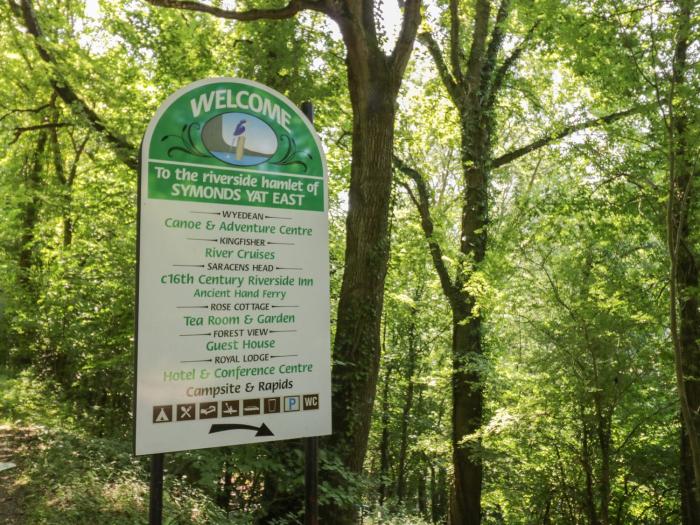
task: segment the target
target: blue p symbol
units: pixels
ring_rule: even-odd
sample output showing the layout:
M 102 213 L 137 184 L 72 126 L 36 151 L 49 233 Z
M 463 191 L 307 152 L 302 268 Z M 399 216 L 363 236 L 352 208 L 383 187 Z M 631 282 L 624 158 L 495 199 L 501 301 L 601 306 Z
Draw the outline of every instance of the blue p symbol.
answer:
M 299 411 L 300 407 L 299 406 L 299 396 L 286 396 L 285 399 L 285 412 Z

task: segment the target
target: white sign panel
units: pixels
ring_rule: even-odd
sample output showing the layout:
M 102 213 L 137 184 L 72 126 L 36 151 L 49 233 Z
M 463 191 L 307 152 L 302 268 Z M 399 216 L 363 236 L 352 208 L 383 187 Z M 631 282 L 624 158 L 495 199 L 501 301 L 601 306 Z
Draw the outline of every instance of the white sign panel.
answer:
M 143 139 L 140 177 L 139 246 L 135 428 L 135 452 L 139 455 L 323 435 L 331 433 L 327 176 L 325 160 L 319 139 L 302 113 L 284 96 L 253 81 L 225 78 L 197 81 L 174 94 L 159 108 Z

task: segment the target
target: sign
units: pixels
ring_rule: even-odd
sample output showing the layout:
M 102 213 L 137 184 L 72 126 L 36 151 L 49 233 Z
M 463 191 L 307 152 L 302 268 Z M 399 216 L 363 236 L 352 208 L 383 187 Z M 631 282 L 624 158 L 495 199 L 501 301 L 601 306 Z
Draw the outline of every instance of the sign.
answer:
M 139 189 L 138 293 L 135 416 L 135 452 L 139 455 L 323 435 L 331 433 L 327 172 L 321 144 L 307 118 L 283 95 L 252 81 L 228 78 L 200 80 L 176 92 L 163 103 L 148 127 L 142 144 Z

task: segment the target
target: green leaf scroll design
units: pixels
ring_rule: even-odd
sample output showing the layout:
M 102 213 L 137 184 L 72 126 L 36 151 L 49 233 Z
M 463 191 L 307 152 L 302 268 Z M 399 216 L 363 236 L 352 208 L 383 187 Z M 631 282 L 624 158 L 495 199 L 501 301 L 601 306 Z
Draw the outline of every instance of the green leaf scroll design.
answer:
M 312 155 L 307 151 L 299 151 L 295 140 L 290 135 L 284 134 L 279 137 L 280 143 L 282 146 L 286 142 L 286 150 L 282 153 L 281 157 L 275 160 L 271 160 L 270 164 L 276 165 L 291 166 L 297 165 L 302 167 L 304 172 L 308 172 L 308 162 L 313 159 Z M 282 151 L 281 147 L 278 151 Z
M 200 149 L 196 143 L 192 132 L 199 132 L 201 127 L 200 122 L 194 122 L 189 124 L 185 124 L 182 128 L 180 135 L 172 134 L 164 135 L 160 141 L 164 142 L 169 139 L 173 139 L 178 142 L 167 150 L 168 157 L 173 157 L 173 153 L 178 151 L 190 155 L 198 157 L 210 157 L 209 153 Z

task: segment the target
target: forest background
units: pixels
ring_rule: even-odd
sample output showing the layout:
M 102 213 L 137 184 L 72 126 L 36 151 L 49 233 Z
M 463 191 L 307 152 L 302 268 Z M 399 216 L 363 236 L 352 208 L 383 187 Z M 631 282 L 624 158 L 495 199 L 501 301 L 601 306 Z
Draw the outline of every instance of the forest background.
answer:
M 700 125 L 698 6 L 694 0 L 456 0 L 392 4 L 369 0 L 292 0 L 290 4 L 242 2 L 11 0 L 0 4 L 0 144 L 0 342 L 0 461 L 15 461 L 19 467 L 0 472 L 0 523 L 146 523 L 148 460 L 131 456 L 136 189 L 135 157 L 146 124 L 166 96 L 193 80 L 215 76 L 247 77 L 272 87 L 298 103 L 312 100 L 329 163 L 335 434 L 321 445 L 321 523 L 584 524 L 700 524 L 700 311 L 697 264 Z M 166 468 L 166 523 L 298 523 L 302 518 L 302 451 L 300 443 L 281 443 L 168 454 Z

